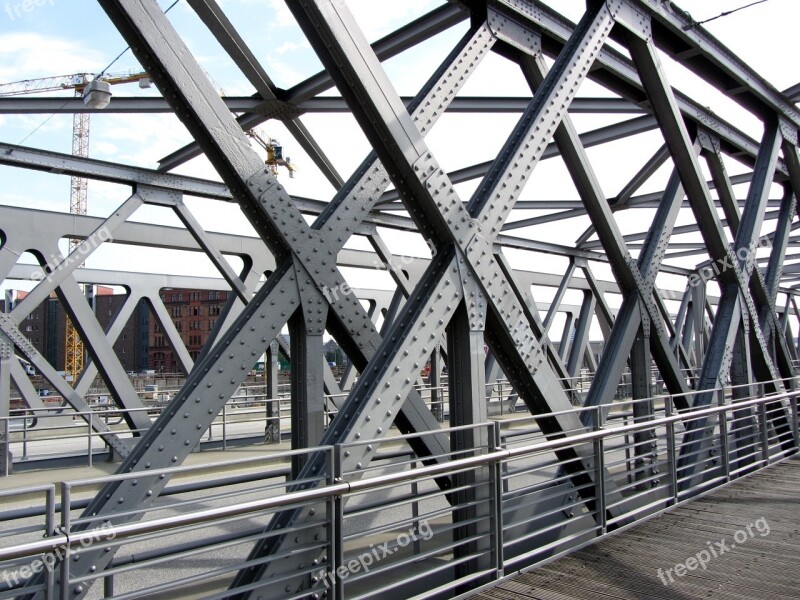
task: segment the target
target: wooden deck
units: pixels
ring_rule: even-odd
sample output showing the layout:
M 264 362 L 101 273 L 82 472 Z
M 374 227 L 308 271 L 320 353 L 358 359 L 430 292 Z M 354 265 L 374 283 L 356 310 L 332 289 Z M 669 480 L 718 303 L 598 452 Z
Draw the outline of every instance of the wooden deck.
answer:
M 800 455 L 794 457 L 621 533 L 530 572 L 518 575 L 473 597 L 482 600 L 538 599 L 545 600 L 677 599 L 714 598 L 734 600 L 800 598 Z

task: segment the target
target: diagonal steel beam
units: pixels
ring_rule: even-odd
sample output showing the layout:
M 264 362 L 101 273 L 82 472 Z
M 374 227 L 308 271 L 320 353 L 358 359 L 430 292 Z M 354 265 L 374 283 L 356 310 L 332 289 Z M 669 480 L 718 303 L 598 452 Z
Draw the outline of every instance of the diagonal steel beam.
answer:
M 201 19 L 256 90 L 264 101 L 274 103 L 279 101 L 275 91 L 275 86 L 265 71 L 215 0 L 188 0 L 188 3 Z M 333 165 L 299 119 L 288 116 L 282 120 L 285 126 L 336 190 L 345 183 Z
M 130 451 L 127 443 L 110 430 L 107 424 L 94 413 L 82 397 L 76 393 L 56 371 L 49 362 L 18 329 L 17 325 L 4 314 L 0 314 L 0 330 L 30 362 L 37 370 L 76 411 L 80 413 L 81 418 L 86 421 L 119 456 L 127 456 Z
M 716 188 L 720 197 L 720 202 L 726 217 L 726 222 L 733 236 L 737 233 L 740 222 L 739 208 L 732 191 L 732 184 L 722 161 L 718 139 L 700 131 L 700 138 L 705 150 L 704 154 Z M 775 297 L 758 264 L 753 266 L 753 275 L 749 282 L 750 292 L 756 304 L 760 307 L 759 316 L 756 322 L 763 334 L 765 342 L 769 343 L 773 331 L 780 328 L 775 308 Z M 795 372 L 789 352 L 782 338 L 772 338 L 777 344 L 775 356 L 777 367 L 785 379 L 793 379 Z M 787 212 L 785 197 L 781 210 L 771 213 L 765 213 L 763 219 L 774 218 L 778 220 L 777 231 L 785 231 L 790 226 L 794 215 Z M 779 236 L 777 252 L 774 246 L 770 258 L 770 264 L 780 263 L 785 255 L 785 247 L 781 247 L 782 240 Z M 791 144 L 784 139 L 783 145 L 787 156 L 791 156 Z M 782 127 L 783 133 L 796 136 L 789 127 Z M 758 245 L 770 243 L 768 238 L 759 238 Z
M 665 78 L 652 41 L 641 35 L 635 28 L 631 28 L 628 37 L 628 46 L 651 102 L 685 189 L 710 256 L 720 267 L 720 278 L 723 285 L 739 286 L 752 324 L 752 331 L 757 341 L 753 356 L 763 364 L 769 373 L 769 380 L 777 380 L 777 374 L 769 355 L 758 321 L 758 315 L 748 289 L 749 275 L 743 274 L 739 259 L 731 255 L 723 229 L 703 177 L 684 124 L 680 116 L 672 91 Z M 771 178 L 777 165 L 777 155 L 770 173 Z M 761 187 L 751 183 L 751 191 Z M 763 209 L 758 218 L 760 223 L 763 218 Z M 755 261 L 754 251 L 750 268 Z M 757 161 L 764 156 L 760 151 Z M 719 369 L 713 375 L 719 377 Z
M 419 43 L 436 35 L 465 20 L 467 15 L 463 8 L 452 2 L 437 8 L 413 22 L 375 42 L 372 46 L 381 60 L 386 60 L 403 52 Z M 286 103 L 295 104 L 308 100 L 333 87 L 333 81 L 328 71 L 322 71 L 289 89 L 284 94 Z M 166 172 L 201 154 L 202 150 L 196 141 L 159 160 L 158 172 Z M 247 131 L 267 121 L 269 117 L 256 113 L 242 115 L 237 121 L 241 129 Z
M 494 256 L 491 245 L 509 214 L 523 183 L 545 149 L 547 139 L 566 112 L 566 108 L 612 25 L 613 17 L 604 4 L 588 12 L 564 54 L 558 59 L 542 89 L 520 121 L 466 210 L 443 171 L 439 168 L 366 43 L 345 7 L 330 2 L 320 1 L 289 5 L 324 64 L 328 65 L 367 136 L 374 143 L 419 229 L 437 241 L 437 252 L 406 308 L 387 334 L 374 367 L 357 385 L 342 408 L 352 416 L 328 431 L 322 443 L 346 441 L 355 437 L 380 437 L 388 418 L 411 384 L 395 375 L 409 370 L 432 351 L 431 343 L 439 338 L 464 300 L 471 323 L 487 318 L 486 339 L 502 367 L 535 413 L 570 406 L 565 392 L 544 361 L 543 352 L 519 306 L 518 290 L 509 284 Z M 582 428 L 572 414 L 540 419 L 545 432 L 559 435 Z M 231 587 L 253 584 L 270 576 L 276 564 L 263 564 L 241 572 Z M 303 541 L 304 535 L 292 541 L 282 536 L 269 538 L 251 553 L 252 560 Z M 305 509 L 278 514 L 269 527 L 279 530 L 308 516 Z M 346 471 L 363 469 L 364 453 L 342 459 Z M 293 590 L 308 584 L 302 577 L 287 585 Z M 465 290 L 478 283 L 480 294 L 465 297 Z M 298 561 L 315 553 L 296 549 Z M 379 402 L 386 407 L 374 412 L 365 410 Z
M 99 369 L 117 405 L 126 410 L 122 415 L 136 437 L 150 426 L 150 419 L 143 410 L 140 400 L 119 362 L 115 360 L 112 345 L 108 341 L 73 277 L 74 271 L 102 244 L 112 239 L 113 235 L 142 204 L 144 200 L 137 194 L 133 194 L 105 220 L 65 258 L 61 259 L 55 240 L 38 240 L 41 256 L 47 256 L 56 263 L 44 265 L 48 275 L 6 316 L 16 327 L 55 290 L 62 299 L 62 303 L 79 333 L 92 357 L 94 365 Z
M 163 301 L 159 296 L 155 298 L 151 298 L 149 304 L 154 316 L 157 320 L 171 347 L 182 367 L 187 374 L 191 372 L 194 366 L 194 362 L 184 344 L 181 336 Z
M 676 109 L 679 110 L 681 118 L 710 130 L 718 135 L 726 153 L 737 157 L 741 162 L 752 166 L 758 153 L 757 143 L 732 125 L 722 120 L 699 102 L 677 91 L 673 94 Z M 637 69 L 629 59 L 608 44 L 600 53 L 590 78 L 623 97 L 638 103 L 647 102 L 648 96 L 643 90 L 643 86 Z M 574 29 L 574 25 L 551 8 L 538 0 L 531 0 L 525 3 L 508 0 L 495 0 L 500 5 L 505 6 L 507 11 L 523 16 L 538 27 L 543 37 L 543 46 L 550 54 L 558 54 Z M 777 166 L 778 172 L 785 175 L 787 171 L 782 159 Z M 635 7 L 631 9 L 633 15 L 642 12 Z M 647 16 L 642 14 L 642 20 L 646 22 Z
M 644 277 L 639 266 L 629 254 L 610 208 L 569 117 L 566 116 L 555 132 L 555 140 L 601 241 L 622 292 L 634 299 L 638 293 L 637 305 L 646 311 L 647 324 L 654 334 L 648 336 L 654 347 L 653 355 L 672 394 L 685 395 L 689 390 L 676 358 L 670 350 L 668 334 L 663 324 L 662 315 L 653 297 L 657 292 L 654 284 L 665 246 L 680 207 L 681 195 L 677 193 L 668 198 L 668 208 L 657 215 L 652 226 L 662 227 L 663 231 L 656 230 L 660 244 L 649 245 L 640 253 L 640 258 L 648 268 Z M 525 75 L 532 87 L 540 86 L 547 68 L 542 59 L 533 58 L 521 60 Z M 631 338 L 631 346 L 627 348 L 615 346 L 615 351 L 627 356 L 633 343 Z M 613 381 L 613 377 L 607 381 L 615 387 L 619 380 Z M 601 397 L 601 401 L 606 401 L 610 398 Z
M 113 321 L 106 332 L 109 343 L 112 347 L 122 333 L 130 318 L 142 298 L 142 296 L 133 292 L 128 295 L 123 304 L 114 316 Z M 93 360 L 89 360 L 74 387 L 76 391 L 81 397 L 85 397 L 94 381 L 98 373 L 98 368 Z
M 609 200 L 612 210 L 617 209 L 627 208 L 628 201 L 632 198 L 633 194 L 662 166 L 669 156 L 667 146 L 663 144 L 622 189 L 615 198 Z M 592 235 L 595 231 L 594 226 L 590 226 L 576 239 L 575 246 L 580 246 L 586 242 Z
M 46 265 L 47 276 L 34 287 L 25 298 L 18 302 L 10 314 L 18 324 L 29 315 L 62 283 L 84 263 L 86 259 L 103 243 L 112 239 L 115 231 L 143 204 L 143 199 L 137 194 L 133 194 L 110 216 L 99 224 L 84 241 L 75 248 L 62 260 L 55 264 Z
M 712 403 L 722 376 L 729 369 L 734 340 L 744 310 L 749 321 L 755 349 L 752 355 L 759 370 L 758 377 L 776 389 L 783 389 L 759 324 L 758 313 L 750 293 L 749 285 L 755 262 L 755 245 L 763 218 L 770 183 L 776 171 L 781 137 L 776 120 L 766 124 L 765 135 L 757 158 L 748 198 L 733 248 L 729 250 L 724 233 L 694 153 L 689 151 L 690 145 L 683 121 L 680 117 L 674 97 L 661 68 L 652 39 L 638 27 L 629 25 L 626 38 L 628 47 L 654 109 L 702 234 L 711 259 L 718 265 L 720 284 L 725 291 L 719 305 L 709 346 L 698 385 L 704 392 L 695 396 L 694 404 L 700 406 Z M 708 427 L 707 423 L 698 421 L 692 423 L 686 437 L 681 461 L 683 485 L 691 485 L 695 468 L 688 459 L 699 451 L 700 441 Z M 743 250 L 745 257 L 736 256 Z
M 241 377 L 239 354 L 249 351 L 254 357 L 275 337 L 302 300 L 299 296 L 294 262 L 285 259 L 291 235 L 305 233 L 303 258 L 327 246 L 327 272 L 332 274 L 317 285 L 319 289 L 336 289 L 343 280 L 335 268 L 335 256 L 389 183 L 385 173 L 372 154 L 323 212 L 310 232 L 298 213 L 292 226 L 277 231 L 269 219 L 255 219 L 256 230 L 279 252 L 278 267 L 234 324 L 193 370 L 183 389 L 173 400 L 172 407 L 149 433 L 148 441 L 140 445 L 138 452 L 121 466 L 122 470 L 146 469 L 156 464 L 166 466 L 182 460 L 236 387 L 236 377 Z M 204 105 L 205 100 L 217 99 L 212 89 L 191 91 L 196 80 L 183 69 L 192 66 L 185 58 L 188 54 L 154 2 L 142 3 L 125 1 L 102 3 L 120 29 L 146 57 L 159 56 L 159 84 L 175 91 L 170 97 L 198 120 L 191 125 L 219 164 L 220 172 L 229 178 L 230 189 L 249 212 L 278 200 L 289 209 L 289 196 L 275 200 L 280 187 L 261 180 L 261 160 L 248 158 L 253 152 L 242 133 L 217 120 L 219 109 Z M 466 36 L 431 78 L 416 100 L 415 113 L 425 129 L 434 123 L 452 96 L 492 45 L 486 29 L 482 28 Z M 349 341 L 349 351 L 365 365 L 380 341 L 371 322 L 357 322 L 363 310 L 351 294 L 331 301 L 332 313 L 342 313 L 333 325 L 334 335 Z M 108 486 L 93 502 L 87 514 L 110 515 L 122 509 L 107 500 L 118 494 L 125 498 L 124 506 L 139 507 L 151 501 L 151 496 L 143 496 L 139 489 L 123 484 Z M 405 430 L 428 430 L 438 426 L 425 405 L 419 400 L 404 407 L 398 421 Z M 446 455 L 447 447 L 439 445 L 438 436 L 426 436 L 427 450 L 419 448 L 420 455 Z M 94 554 L 73 567 L 73 572 L 86 572 L 92 565 L 105 564 L 110 557 Z M 254 168 L 253 186 L 238 184 L 242 173 Z M 172 424 L 186 423 L 183 414 L 191 414 L 191 429 L 182 426 L 171 436 Z M 165 482 L 148 481 L 155 496 Z M 157 442 L 167 442 L 162 447 L 170 446 L 168 455 L 159 450 Z M 203 397 L 195 397 L 191 391 L 199 387 L 205 391 Z M 229 355 L 221 349 L 231 347 L 241 349 Z M 171 38 L 170 44 L 161 43 L 162 34 Z M 189 110 L 182 103 L 192 105 L 191 99 L 198 104 Z M 307 244 L 309 234 L 316 243 Z M 354 204 L 364 210 L 350 210 Z M 251 187 L 258 196 L 250 197 Z M 225 142 L 218 146 L 215 138 Z

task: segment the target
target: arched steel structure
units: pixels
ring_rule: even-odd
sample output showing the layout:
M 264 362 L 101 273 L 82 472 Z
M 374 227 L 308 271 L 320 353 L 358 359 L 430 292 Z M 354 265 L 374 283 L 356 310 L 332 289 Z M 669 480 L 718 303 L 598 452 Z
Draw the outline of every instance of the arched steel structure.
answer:
M 26 378 L 11 353 L 24 355 L 78 411 L 88 409 L 82 395 L 98 371 L 120 407 L 142 406 L 112 349 L 120 324 L 104 332 L 78 290 L 82 281 L 126 286 L 130 296 L 116 320 L 123 325 L 138 300 L 146 297 L 163 323 L 170 321 L 157 290 L 170 284 L 168 276 L 75 271 L 76 266 L 104 242 L 202 251 L 221 272 L 212 285 L 234 293 L 211 341 L 194 365 L 173 330 L 167 332 L 189 373 L 185 384 L 154 424 L 142 416 L 127 419 L 134 436 L 119 436 L 98 419 L 91 425 L 122 458 L 118 472 L 141 474 L 106 485 L 86 509 L 84 515 L 121 524 L 154 501 L 168 480 L 147 473 L 182 463 L 257 360 L 286 326 L 291 334 L 293 439 L 296 449 L 384 438 L 394 425 L 403 433 L 434 433 L 413 438 L 413 451 L 428 464 L 445 463 L 453 454 L 491 443 L 479 429 L 443 430 L 415 388 L 425 363 L 446 354 L 451 427 L 487 421 L 486 383 L 503 373 L 532 414 L 556 413 L 538 424 L 551 439 L 592 428 L 595 412 L 569 413 L 575 398 L 565 382 L 586 364 L 595 374 L 583 404 L 607 408 L 627 367 L 631 370 L 633 398 L 651 398 L 653 364 L 680 411 L 712 404 L 725 383 L 781 392 L 794 377 L 797 351 L 789 320 L 796 313 L 792 246 L 800 168 L 797 143 L 800 114 L 795 105 L 672 4 L 657 0 L 591 0 L 577 25 L 535 0 L 453 1 L 370 45 L 343 1 L 330 0 L 286 2 L 325 70 L 287 89 L 278 88 L 215 0 L 186 0 L 257 92 L 249 98 L 221 98 L 155 0 L 98 0 L 164 97 L 115 99 L 108 111 L 175 112 L 196 141 L 163 159 L 157 171 L 2 144 L 0 164 L 130 185 L 134 193 L 106 220 L 6 207 L 0 209 L 0 274 L 6 279 L 41 277 L 32 294 L 0 318 L 4 360 L 0 366 L 0 409 L 7 412 L 10 381 Z M 249 598 L 314 590 L 308 566 L 320 560 L 316 508 L 286 508 L 268 527 L 296 531 L 259 541 L 233 583 Z M 25 338 L 21 321 L 52 292 L 59 294 L 93 359 L 84 380 L 71 388 Z M 281 120 L 337 192 L 326 199 L 292 198 L 259 157 L 243 131 L 270 119 Z M 425 138 L 447 113 L 463 113 L 476 120 L 485 113 L 513 113 L 519 117 L 493 159 L 448 172 Z M 303 114 L 349 111 L 373 150 L 353 172 L 340 174 L 301 120 Z M 457 26 L 466 31 L 413 99 L 400 96 L 381 63 Z M 760 140 L 753 139 L 670 85 L 662 64 L 671 59 L 718 89 L 764 125 Z M 531 91 L 528 97 L 465 96 L 461 91 L 491 52 L 517 64 Z M 319 353 L 326 332 L 335 338 L 361 375 L 325 429 L 321 397 L 335 386 Z M 379 307 L 386 319 L 380 329 L 347 283 L 342 267 L 371 268 L 376 261 L 393 276 L 394 300 Z M 452 517 L 464 546 L 487 544 L 482 517 L 487 500 L 456 476 L 438 481 L 460 507 Z M 246 215 L 258 238 L 205 232 L 184 204 L 183 195 L 209 198 Z M 525 200 L 545 160 L 561 161 L 579 199 Z M 615 197 L 604 191 L 588 148 L 605 148 L 639 168 Z M 559 451 L 571 467 L 560 490 L 565 497 L 595 484 L 590 454 L 579 446 Z M 414 234 L 431 248 L 431 259 L 394 257 L 380 233 L 386 229 Z M 88 111 L 78 103 L 28 98 L 0 100 L 2 112 Z M 294 463 L 297 489 L 311 489 L 328 470 L 326 454 L 318 453 Z M 169 207 L 180 217 L 184 230 L 128 221 L 143 204 Z M 169 171 L 202 152 L 207 156 L 224 183 L 176 175 Z M 103 570 L 114 554 L 90 547 L 69 565 L 73 576 Z M 566 231 L 583 215 L 591 223 L 570 233 L 576 244 L 541 242 L 536 228 L 555 222 Z M 352 474 L 367 467 L 378 445 L 355 445 L 342 458 L 341 470 Z M 688 457 L 707 452 L 704 421 L 687 426 L 682 451 Z M 577 114 L 614 116 L 611 123 L 581 131 L 575 124 Z M 694 485 L 705 477 L 687 457 L 681 465 L 684 485 Z M 642 211 L 647 228 L 618 225 L 621 211 Z M 84 239 L 75 257 L 58 254 L 61 237 Z M 593 326 L 605 337 L 597 364 L 587 346 Z M 661 136 L 656 152 L 641 157 L 640 133 Z M 513 263 L 508 254 L 525 256 L 526 265 L 568 264 L 563 274 Z M 367 238 L 376 255 L 343 248 L 353 235 Z M 32 252 L 46 268 L 42 271 L 15 264 L 23 252 Z M 658 192 L 640 192 L 663 168 L 671 170 Z M 580 95 L 588 80 L 605 90 L 603 97 Z M 567 313 L 560 341 L 551 330 L 558 313 Z M 773 410 L 775 431 L 787 431 L 787 416 Z M 237 255 L 244 266 L 237 274 L 222 255 Z M 480 559 L 462 564 L 463 572 L 481 573 Z M 638 404 L 636 418 L 652 416 L 652 406 Z M 554 537 L 567 516 L 553 512 Z M 30 404 L 36 401 L 28 386 L 18 383 Z M 595 278 L 597 270 L 611 273 L 614 281 Z M 581 298 L 565 310 L 567 293 Z M 334 86 L 342 96 L 322 95 Z M 691 223 L 675 224 L 687 213 Z

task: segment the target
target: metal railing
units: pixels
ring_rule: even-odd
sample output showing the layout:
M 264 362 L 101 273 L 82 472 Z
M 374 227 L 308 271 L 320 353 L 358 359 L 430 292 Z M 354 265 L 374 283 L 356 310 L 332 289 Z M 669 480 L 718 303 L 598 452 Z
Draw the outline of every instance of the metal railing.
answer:
M 12 465 L 22 466 L 58 457 L 60 466 L 68 456 L 92 466 L 96 456 L 107 453 L 108 449 L 100 433 L 92 430 L 87 423 L 90 411 L 77 412 L 69 407 L 51 406 L 42 408 L 11 409 L 8 417 L 0 417 L 0 446 L 8 439 L 13 459 L 12 463 L 5 462 L 0 475 L 7 476 Z M 224 407 L 210 427 L 200 446 L 223 450 L 242 441 L 252 442 L 265 434 L 270 424 L 276 428 L 278 440 L 288 435 L 291 412 L 290 390 L 288 384 L 280 384 L 277 398 L 268 398 L 262 386 L 243 387 Z M 106 402 L 91 402 L 91 414 L 101 419 L 113 432 L 122 437 L 131 437 L 140 431 L 128 428 L 123 422 L 127 416 L 145 413 L 153 420 L 166 408 L 167 402 L 150 400 L 144 408 L 122 409 Z M 445 422 L 449 414 L 449 396 L 447 386 L 419 385 L 417 389 L 425 402 L 440 422 Z M 508 414 L 509 398 L 515 396 L 515 391 L 507 380 L 500 379 L 487 386 L 487 398 L 493 414 Z M 349 395 L 344 392 L 324 396 L 326 427 L 338 412 L 337 406 Z M 175 390 L 161 390 L 159 394 L 173 395 Z M 272 415 L 266 408 L 268 404 L 272 407 Z
M 456 596 L 596 540 L 612 529 L 620 529 L 797 452 L 798 446 L 797 395 L 788 393 L 731 402 L 729 388 L 719 391 L 720 404 L 678 414 L 670 397 L 653 398 L 656 414 L 636 423 L 626 405 L 575 410 L 575 414 L 592 412 L 593 431 L 577 430 L 565 438 L 548 439 L 529 417 L 453 429 L 451 435 L 468 432 L 482 444 L 470 450 L 453 451 L 437 463 L 424 465 L 407 451 L 410 435 L 360 443 L 392 449 L 394 453 L 355 472 L 342 472 L 341 459 L 355 444 L 274 454 L 263 478 L 250 479 L 246 485 L 229 479 L 231 467 L 220 467 L 227 476 L 203 475 L 212 493 L 169 493 L 137 512 L 114 516 L 110 524 L 95 517 L 73 515 L 78 490 L 94 494 L 100 485 L 143 475 L 138 473 L 61 483 L 60 526 L 41 525 L 50 536 L 33 542 L 6 535 L 0 555 L 0 582 L 0 598 L 14 597 L 27 579 L 19 576 L 21 569 L 34 565 L 57 573 L 39 584 L 47 597 L 69 597 L 76 588 L 103 581 L 107 595 L 126 598 L 147 597 L 157 593 L 222 598 L 235 593 L 227 590 L 235 574 L 246 565 L 262 564 L 280 585 L 264 597 L 301 598 L 314 591 L 336 598 L 373 598 L 391 590 L 396 597 Z M 293 534 L 313 541 L 302 544 L 302 553 L 314 559 L 304 563 L 247 556 L 255 542 L 272 539 L 279 557 L 291 552 L 282 531 L 269 528 L 276 514 L 289 510 L 315 510 L 316 518 L 293 524 Z M 69 572 L 70 561 L 47 558 L 100 543 L 116 556 L 107 569 L 74 579 Z M 326 470 L 300 490 L 297 483 L 269 474 L 286 471 L 294 454 L 321 452 L 326 456 Z M 147 474 L 168 477 L 190 473 L 192 468 L 184 467 Z M 307 590 L 286 592 L 303 583 Z

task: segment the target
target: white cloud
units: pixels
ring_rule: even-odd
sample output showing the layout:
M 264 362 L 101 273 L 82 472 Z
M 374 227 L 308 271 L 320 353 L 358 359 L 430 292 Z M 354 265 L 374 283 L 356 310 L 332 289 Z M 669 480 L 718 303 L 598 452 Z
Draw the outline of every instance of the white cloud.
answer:
M 4 49 L 0 57 L 0 81 L 6 82 L 80 72 L 100 71 L 103 67 L 104 53 L 87 47 L 79 41 L 47 36 L 32 32 L 16 32 L 12 33 L 0 34 L 0 46 Z
M 287 53 L 293 51 L 301 49 L 308 49 L 312 46 L 305 40 L 299 42 L 287 41 L 273 50 L 274 54 L 282 55 Z
M 346 4 L 369 40 L 373 41 L 387 34 L 401 26 L 423 15 L 442 4 L 439 0 L 406 0 L 402 2 L 376 2 L 372 0 L 347 0 Z
M 281 28 L 295 26 L 296 22 L 291 12 L 287 6 L 284 0 L 270 0 L 270 10 L 268 14 L 272 15 L 273 19 L 271 25 Z

